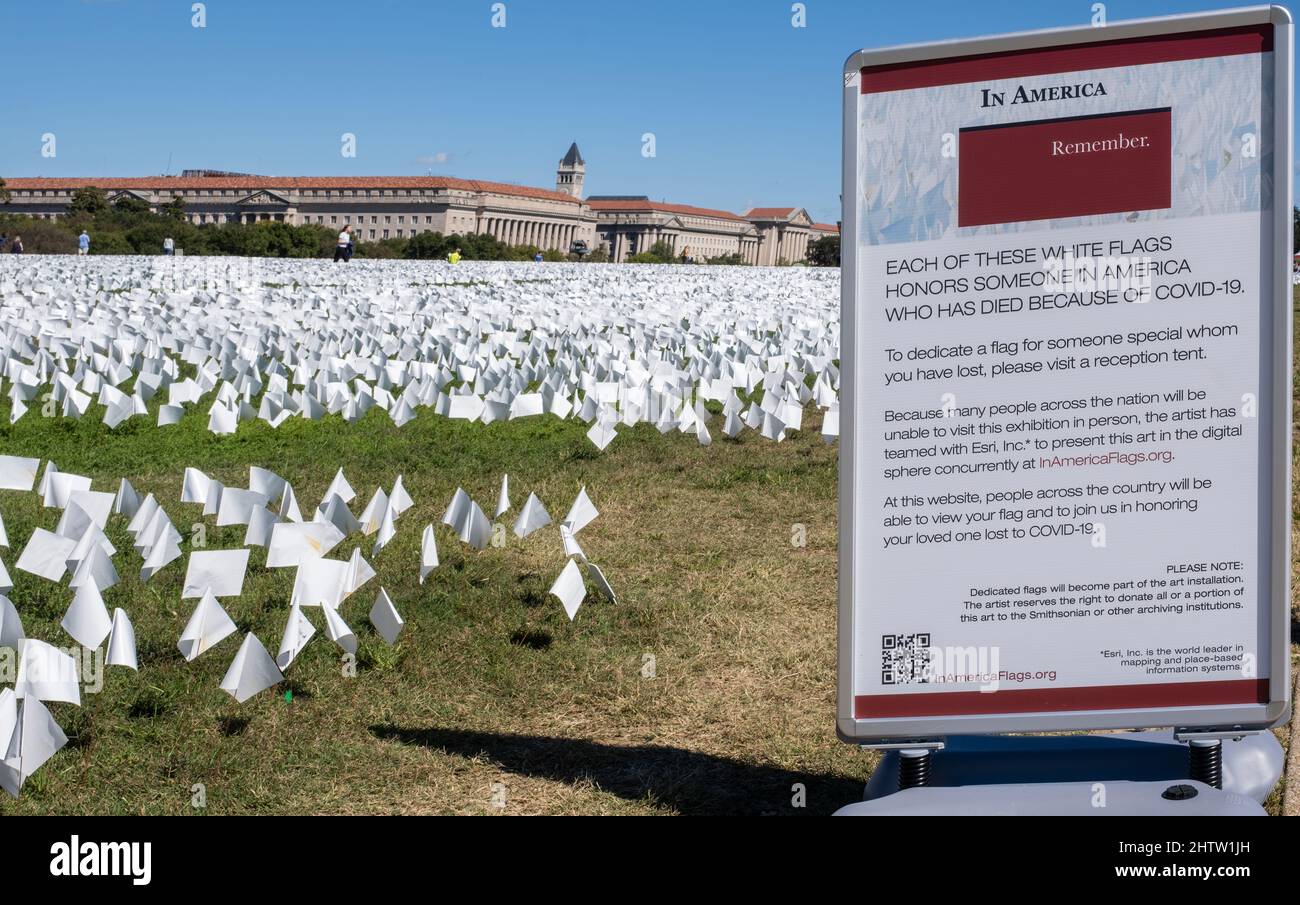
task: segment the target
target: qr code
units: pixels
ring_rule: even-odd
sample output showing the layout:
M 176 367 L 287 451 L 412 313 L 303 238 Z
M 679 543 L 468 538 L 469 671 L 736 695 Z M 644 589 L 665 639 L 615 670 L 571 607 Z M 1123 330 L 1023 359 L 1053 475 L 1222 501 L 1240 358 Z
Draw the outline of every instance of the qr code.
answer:
M 916 633 L 914 634 L 882 634 L 881 652 L 882 670 L 882 685 L 927 683 L 930 661 L 930 633 Z

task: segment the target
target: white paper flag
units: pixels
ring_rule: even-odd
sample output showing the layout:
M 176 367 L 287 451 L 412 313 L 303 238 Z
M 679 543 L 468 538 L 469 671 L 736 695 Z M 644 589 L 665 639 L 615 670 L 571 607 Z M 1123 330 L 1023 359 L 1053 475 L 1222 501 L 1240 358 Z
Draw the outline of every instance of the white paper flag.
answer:
M 60 581 L 66 572 L 67 559 L 76 547 L 76 540 L 59 536 L 41 528 L 35 528 L 27 544 L 15 564 L 17 569 L 54 581 Z
M 292 567 L 297 566 L 302 562 L 322 557 L 345 539 L 343 535 L 333 524 L 317 522 L 282 522 L 273 526 L 266 564 L 267 568 Z
M 503 475 L 501 486 L 499 493 L 497 506 L 494 515 L 493 519 L 499 519 L 510 507 L 508 483 L 508 475 Z
M 259 639 L 251 631 L 246 636 L 220 685 L 240 703 L 283 680 L 284 676 Z
M 369 503 L 360 517 L 361 529 L 366 536 L 374 535 L 379 529 L 389 508 L 389 498 L 381 488 L 377 488 Z
M 113 513 L 124 515 L 129 520 L 135 515 L 141 504 L 138 494 L 128 480 L 124 478 L 120 481 L 118 491 L 114 498 Z
M 316 632 L 315 628 L 307 618 L 298 604 L 292 605 L 278 654 L 276 658 L 276 663 L 280 670 L 285 670 L 299 654 Z
M 124 610 L 116 608 L 113 615 L 112 626 L 108 639 L 106 661 L 108 665 L 122 666 L 138 671 L 137 649 L 134 629 Z
M 385 590 L 381 587 L 378 595 L 370 612 L 370 620 L 379 633 L 390 646 L 394 644 L 404 625 L 404 621 L 398 613 Z
M 423 584 L 429 573 L 439 564 L 434 525 L 426 525 L 422 535 L 421 548 L 420 583 Z
M 193 551 L 190 556 L 182 593 L 182 599 L 201 597 L 206 591 L 216 597 L 232 597 L 241 595 L 249 554 L 248 548 L 231 550 Z
M 323 500 L 328 500 L 331 494 L 336 494 L 346 503 L 350 503 L 355 496 L 355 492 L 345 477 L 341 467 L 337 472 L 335 477 L 324 495 Z
M 327 607 L 322 607 L 326 622 L 326 633 L 329 638 L 337 643 L 345 652 L 355 655 L 358 647 L 356 636 L 335 609 Z
M 535 493 L 530 493 L 517 518 L 513 528 L 514 533 L 520 538 L 524 538 L 535 531 L 551 523 L 551 518 L 540 500 Z
M 84 647 L 93 650 L 98 647 L 112 628 L 112 622 L 97 586 L 92 578 L 80 585 L 61 623 L 64 630 L 75 640 Z
M 569 559 L 564 569 L 550 589 L 549 593 L 559 598 L 569 618 L 573 620 L 586 595 L 585 583 L 577 564 L 573 559 Z
M 46 643 L 32 638 L 27 638 L 22 641 L 18 671 L 14 692 L 21 699 L 30 697 L 48 701 L 59 701 L 80 705 L 79 674 L 74 658 Z
M 19 615 L 15 606 L 9 598 L 0 593 L 0 647 L 10 647 L 16 651 L 20 649 L 21 643 L 25 636 L 22 624 Z M 0 758 L 4 751 L 0 750 Z
M 613 604 L 617 604 L 617 599 L 602 570 L 593 563 L 588 561 L 587 564 L 590 576 L 600 592 Z
M 394 518 L 399 516 L 414 505 L 413 501 L 404 487 L 402 475 L 398 475 L 393 487 L 392 491 L 389 496 L 390 501 L 390 505 L 393 511 Z
M 575 535 L 584 527 L 597 517 L 599 513 L 588 497 L 584 486 L 580 491 L 564 520 L 568 524 Z
M 40 459 L 21 457 L 9 455 L 0 455 L 0 489 L 31 492 L 39 467 Z
M 213 595 L 209 592 L 205 592 L 186 626 L 178 643 L 178 648 L 187 661 L 191 661 L 223 639 L 236 631 L 236 625 Z
M 254 510 L 265 507 L 269 502 L 269 497 L 259 492 L 234 488 L 224 488 L 218 505 L 216 525 L 220 527 L 239 524 L 247 525 Z

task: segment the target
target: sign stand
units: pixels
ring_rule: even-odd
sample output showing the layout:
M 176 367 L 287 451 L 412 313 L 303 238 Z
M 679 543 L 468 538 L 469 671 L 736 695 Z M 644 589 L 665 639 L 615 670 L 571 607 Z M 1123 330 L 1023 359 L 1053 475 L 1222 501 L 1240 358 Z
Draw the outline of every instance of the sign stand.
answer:
M 850 814 L 1256 814 L 1282 773 L 1283 751 L 1269 729 L 1290 719 L 1293 24 L 1287 9 L 1260 7 L 862 51 L 849 56 L 843 71 L 840 510 L 837 731 L 842 740 L 885 752 L 862 801 L 840 811 Z M 1148 730 L 1099 735 L 1032 735 L 1102 730 Z
M 884 816 L 923 812 L 990 816 L 1000 814 L 1039 815 L 1263 815 L 1262 803 L 1276 784 L 1284 767 L 1284 752 L 1272 733 L 1239 733 L 1224 739 L 1193 736 L 1185 743 L 1172 731 L 1150 731 L 1100 735 L 1060 736 L 964 736 L 929 742 L 930 747 L 883 746 L 884 753 L 864 791 L 864 800 L 839 810 L 841 816 Z
M 1223 745 L 1221 739 L 1192 738 L 1188 741 L 1189 751 L 1189 777 L 1219 789 L 1223 789 Z

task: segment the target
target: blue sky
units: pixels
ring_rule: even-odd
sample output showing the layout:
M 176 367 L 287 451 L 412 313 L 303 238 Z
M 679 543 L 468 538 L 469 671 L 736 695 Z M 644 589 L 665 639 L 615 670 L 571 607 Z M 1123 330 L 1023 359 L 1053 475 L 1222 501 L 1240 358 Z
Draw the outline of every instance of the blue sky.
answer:
M 505 0 L 506 28 L 492 28 L 492 0 L 311 0 L 207 0 L 205 28 L 192 28 L 191 0 L 0 0 L 5 83 L 0 86 L 0 176 L 149 175 L 199 167 L 285 175 L 440 174 L 552 187 L 556 162 L 575 139 L 587 160 L 587 194 L 633 194 L 742 212 L 748 206 L 803 206 L 822 222 L 838 219 L 841 69 L 850 51 L 868 47 L 1088 23 L 1092 0 L 1037 2 L 806 0 L 806 28 L 791 27 L 791 0 L 653 0 L 645 1 Z M 1110 21 L 1218 8 L 1228 2 L 1107 2 Z M 356 134 L 357 157 L 340 156 L 340 135 Z M 40 156 L 42 134 L 56 135 L 57 157 Z M 641 156 L 641 136 L 655 133 L 656 157 Z

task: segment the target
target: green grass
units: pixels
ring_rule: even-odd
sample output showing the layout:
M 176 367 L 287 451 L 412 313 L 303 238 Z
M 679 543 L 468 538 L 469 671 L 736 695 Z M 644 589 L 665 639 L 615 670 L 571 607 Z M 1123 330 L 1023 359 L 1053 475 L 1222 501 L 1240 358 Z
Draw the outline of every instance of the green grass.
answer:
M 400 474 L 416 505 L 399 519 L 397 537 L 376 556 L 355 534 L 329 555 L 343 559 L 358 545 L 379 572 L 341 610 L 361 640 L 355 677 L 345 676 L 340 651 L 325 635 L 318 611 L 308 611 L 319 632 L 287 673 L 287 682 L 240 705 L 217 687 L 245 632 L 253 631 L 274 654 L 286 620 L 294 570 L 264 568 L 265 551 L 254 547 L 242 597 L 222 601 L 241 631 L 187 664 L 174 646 L 196 601 L 180 599 L 185 557 L 142 584 L 124 518 L 113 516 L 108 528 L 122 582 L 104 592 L 106 606 L 126 609 L 139 637 L 140 673 L 109 666 L 103 692 L 83 695 L 83 707 L 50 704 L 70 743 L 27 782 L 20 800 L 0 799 L 0 813 L 494 813 L 493 784 L 505 785 L 505 813 L 826 813 L 858 796 L 872 759 L 835 739 L 833 713 L 836 498 L 836 451 L 818 437 L 819 416 L 809 411 L 803 433 L 779 446 L 752 433 L 702 449 L 691 435 L 660 435 L 650 424 L 626 429 L 604 454 L 595 454 L 581 422 L 539 418 L 474 426 L 425 411 L 399 429 L 378 409 L 350 426 L 334 415 L 315 423 L 292 418 L 276 430 L 257 420 L 222 438 L 206 430 L 208 396 L 174 427 L 156 428 L 152 415 L 107 431 L 97 405 L 81 420 L 42 417 L 38 406 L 10 427 L 7 400 L 0 404 L 0 450 L 54 460 L 61 470 L 90 475 L 97 490 L 115 490 L 120 477 L 157 496 L 191 548 L 192 525 L 203 523 L 209 548 L 242 547 L 244 527 L 217 528 L 198 506 L 179 503 L 182 469 L 194 465 L 230 486 L 247 486 L 248 465 L 270 467 L 292 483 L 307 517 L 340 466 L 358 493 L 353 512 Z M 557 522 L 583 484 L 602 513 L 578 538 L 620 595 L 615 606 L 591 594 L 572 624 L 547 590 L 565 562 L 556 526 L 478 553 L 438 526 L 441 567 L 418 584 L 419 538 L 461 485 L 491 512 L 502 473 L 509 473 L 514 511 L 535 490 Z M 33 527 L 54 528 L 59 511 L 42 509 L 36 494 L 0 492 L 11 548 L 4 553 L 27 634 L 61 646 L 73 643 L 58 627 L 72 591 L 12 568 Z M 387 647 L 366 616 L 381 584 L 408 623 L 396 647 Z M 808 787 L 808 808 L 790 807 L 794 782 Z M 808 546 L 791 546 L 791 525 L 808 525 Z M 206 807 L 192 807 L 194 785 L 205 787 Z
M 217 687 L 242 635 L 233 636 L 187 665 L 174 646 L 195 601 L 180 601 L 184 558 L 142 585 L 123 519 L 109 521 L 121 583 L 103 593 L 108 606 L 127 609 L 138 635 L 141 671 L 108 668 L 103 693 L 83 696 L 83 707 L 50 704 L 70 743 L 29 780 L 17 802 L 0 793 L 0 814 L 93 813 L 201 814 L 296 813 L 826 813 L 857 798 L 875 760 L 833 735 L 837 449 L 819 440 L 820 416 L 810 409 L 802 432 L 777 445 L 746 431 L 738 442 L 719 437 L 706 449 L 679 433 L 661 436 L 649 425 L 625 429 L 604 454 L 595 454 L 580 423 L 538 418 L 482 426 L 442 419 L 425 410 L 401 429 L 377 410 L 350 426 L 335 415 L 315 423 L 292 418 L 276 430 L 257 420 L 227 438 L 206 432 L 208 396 L 175 427 L 156 429 L 152 415 L 108 432 L 97 405 L 80 421 L 41 417 L 38 407 L 9 427 L 7 400 L 0 401 L 0 451 L 54 459 L 61 469 L 91 475 L 97 490 L 114 490 L 120 477 L 157 496 L 189 543 L 193 523 L 205 522 L 209 547 L 240 547 L 243 528 L 218 529 L 179 499 L 183 467 L 193 465 L 231 486 L 247 486 L 247 466 L 269 467 L 291 481 L 307 516 L 340 465 L 358 492 L 357 514 L 377 485 L 388 489 L 399 472 L 417 505 L 399 520 L 396 540 L 373 558 L 369 539 L 359 545 L 380 573 L 342 608 L 361 641 L 355 677 L 344 677 L 339 649 L 320 631 L 278 687 L 239 705 Z M 441 565 L 422 586 L 417 582 L 420 530 L 438 518 L 458 485 L 491 510 L 502 472 L 509 472 L 515 507 L 535 490 L 558 521 L 584 483 L 602 514 L 578 538 L 620 595 L 616 606 L 590 595 L 573 624 L 546 592 L 564 561 L 556 527 L 477 553 L 438 527 Z M 2 553 L 16 585 L 12 593 L 29 635 L 61 645 L 71 644 L 58 625 L 72 592 L 12 568 L 32 527 L 54 527 L 58 512 L 40 509 L 36 495 L 0 491 L 11 549 Z M 242 632 L 253 630 L 274 654 L 287 616 L 293 570 L 265 570 L 263 550 L 254 547 L 242 598 L 223 601 Z M 381 584 L 408 623 L 396 647 L 388 649 L 365 618 Z M 807 808 L 790 807 L 795 782 L 808 788 Z M 791 546 L 793 524 L 807 525 L 807 546 Z M 359 542 L 355 535 L 330 554 L 345 558 Z M 194 785 L 205 787 L 206 807 L 192 806 Z M 494 788 L 504 788 L 504 809 L 493 806 Z M 1266 805 L 1280 810 L 1281 786 Z M 653 656 L 654 678 L 642 674 Z

